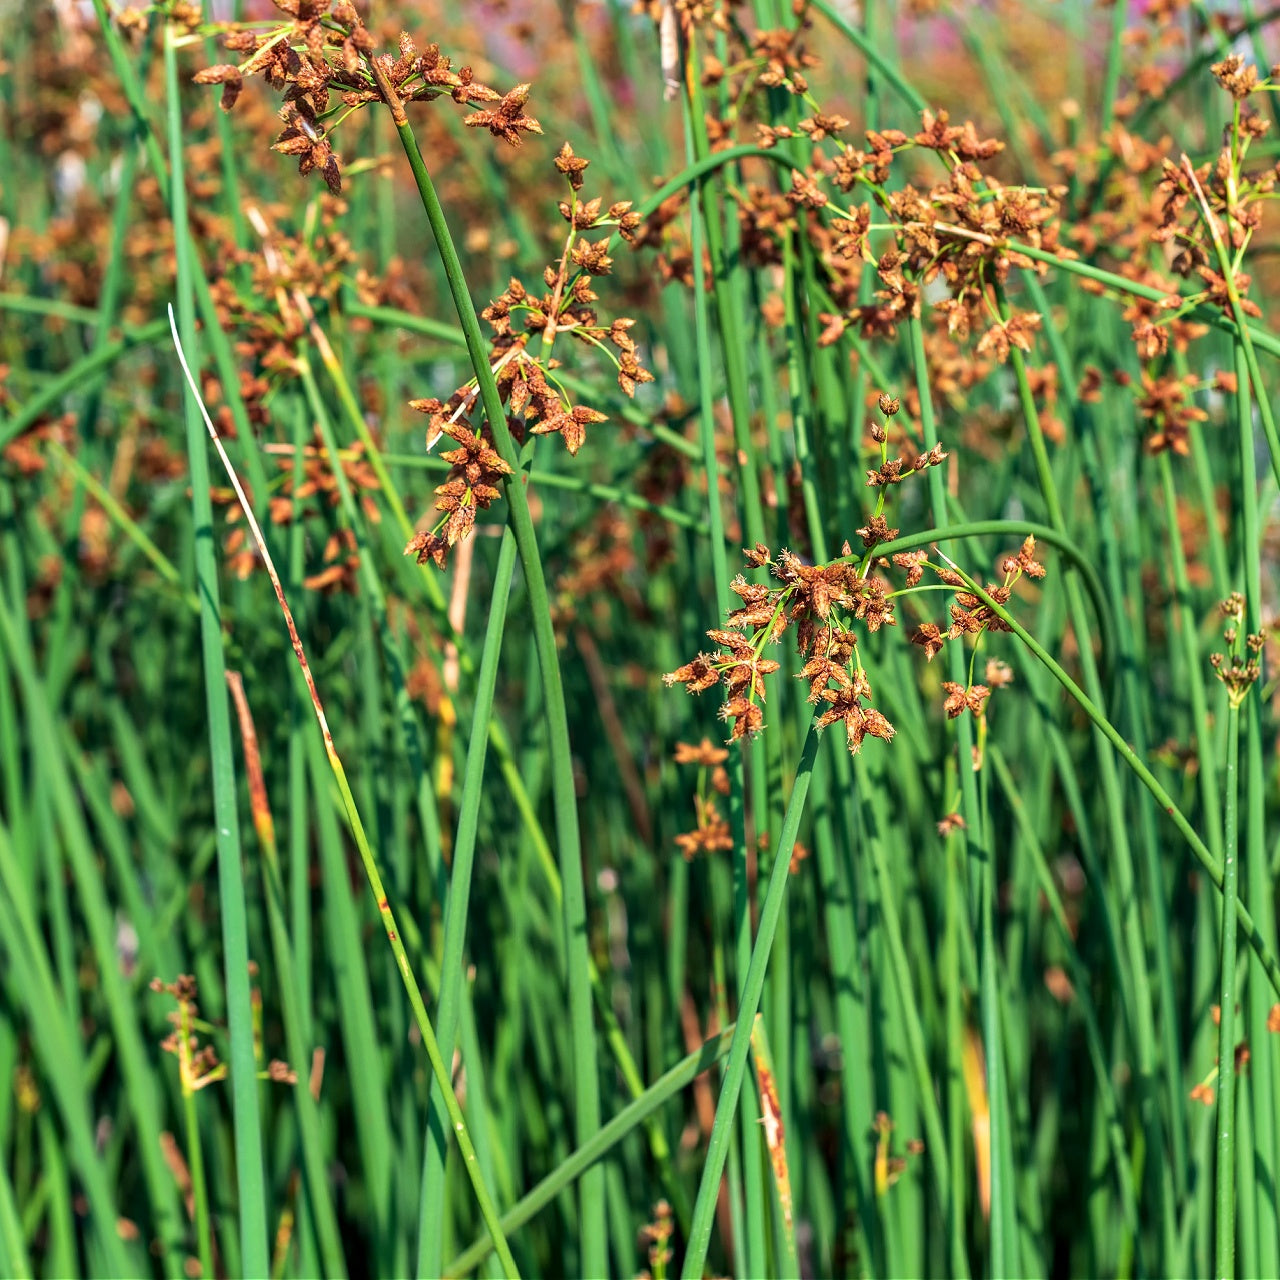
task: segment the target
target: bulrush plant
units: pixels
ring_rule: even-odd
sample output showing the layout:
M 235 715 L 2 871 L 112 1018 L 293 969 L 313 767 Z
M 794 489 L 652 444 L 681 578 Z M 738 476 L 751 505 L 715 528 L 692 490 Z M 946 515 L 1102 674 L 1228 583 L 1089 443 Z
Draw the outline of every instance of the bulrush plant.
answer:
M 930 564 L 924 551 L 897 552 L 890 557 L 872 554 L 877 544 L 893 541 L 899 534 L 877 514 L 858 533 L 868 551 L 856 558 L 846 541 L 841 558 L 826 565 L 809 565 L 787 550 L 774 557 L 762 544 L 745 554 L 750 566 L 767 569 L 783 584 L 775 589 L 736 576 L 729 588 L 744 602 L 727 616 L 725 629 L 711 629 L 706 635 L 721 648 L 714 654 L 702 654 L 663 677 L 667 685 L 682 684 L 693 694 L 723 684 L 726 697 L 719 714 L 731 724 L 730 741 L 752 736 L 764 727 L 765 676 L 780 670 L 780 662 L 762 656 L 766 644 L 777 643 L 793 622 L 800 668 L 795 677 L 809 681 L 808 703 L 829 704 L 815 723 L 818 729 L 842 722 L 849 751 L 857 755 L 867 735 L 892 743 L 895 728 L 871 703 L 872 689 L 859 656 L 855 620 L 869 635 L 896 623 L 895 599 L 916 591 L 927 567 L 942 583 L 957 588 L 947 630 L 927 621 L 913 630 L 910 642 L 921 647 L 930 661 L 949 639 L 1009 629 L 950 566 Z M 1004 581 L 985 587 L 991 600 L 1006 604 L 1019 577 L 1043 578 L 1045 567 L 1034 559 L 1035 539 L 1028 535 L 1020 551 L 1003 559 Z M 975 644 L 969 664 L 970 680 L 966 685 L 943 681 L 947 717 L 953 719 L 967 709 L 980 717 L 992 689 L 971 680 L 979 649 Z M 889 467 L 897 480 L 930 464 L 923 458 L 904 474 L 900 458 L 869 474 L 877 484 Z M 898 591 L 870 568 L 887 569 L 891 564 L 905 571 L 905 585 Z
M 653 375 L 640 364 L 635 343 L 628 333 L 636 321 L 622 316 L 605 325 L 600 323 L 593 307 L 598 298 L 591 281 L 611 273 L 610 235 L 592 241 L 583 234 L 617 229 L 624 239 L 632 239 L 641 220 L 629 201 L 617 202 L 602 210 L 602 198 L 583 199 L 584 172 L 589 163 L 565 142 L 553 163 L 568 181 L 570 198 L 558 207 L 569 227 L 561 257 L 542 272 L 543 294 L 533 294 L 516 278 L 480 314 L 495 334 L 487 358 L 515 438 L 558 434 L 571 455 L 576 455 L 586 440 L 588 427 L 605 422 L 609 415 L 584 404 L 575 405 L 555 374 L 561 363 L 553 354 L 556 338 L 561 332 L 601 354 L 615 366 L 618 387 L 632 397 L 638 384 L 653 381 Z M 429 415 L 428 451 L 444 434 L 460 446 L 441 455 L 452 466 L 448 480 L 438 490 L 437 510 L 445 513 L 434 529 L 416 534 L 406 551 L 443 569 L 448 550 L 474 527 L 476 513 L 500 495 L 494 481 L 512 472 L 466 415 L 480 397 L 478 377 L 454 392 L 445 403 L 433 397 L 411 401 L 409 407 Z
M 0 25 L 0 1078 L 0 1275 L 1280 1276 L 1277 648 L 1276 217 L 1274 13 L 1194 7 L 725 0 L 388 6 L 338 1 L 7 7 Z

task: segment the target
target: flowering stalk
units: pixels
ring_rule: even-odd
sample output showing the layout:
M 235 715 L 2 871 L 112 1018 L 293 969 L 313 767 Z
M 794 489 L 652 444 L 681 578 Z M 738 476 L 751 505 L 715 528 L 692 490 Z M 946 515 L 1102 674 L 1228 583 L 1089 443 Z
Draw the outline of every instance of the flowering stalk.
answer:
M 1224 876 L 1223 866 L 1192 826 L 1180 808 L 1144 762 L 1136 754 L 1106 716 L 1052 656 L 1004 607 L 953 563 L 954 571 L 1051 673 L 1103 734 L 1173 822 L 1194 856 L 1219 890 L 1223 888 Z M 1239 926 L 1249 942 L 1273 989 L 1280 995 L 1280 965 L 1268 947 L 1247 909 L 1241 903 L 1237 908 Z
M 502 483 L 530 600 L 535 645 L 544 688 L 552 766 L 552 784 L 564 907 L 564 921 L 573 1048 L 576 1139 L 581 1145 L 599 1129 L 600 1109 L 595 1036 L 590 993 L 585 893 L 567 716 L 546 583 L 518 457 L 459 258 L 440 203 L 406 113 L 379 59 L 371 63 L 412 171 L 437 246 L 480 390 L 482 405 L 498 452 L 507 468 Z M 586 1171 L 580 1185 L 583 1272 L 602 1275 L 607 1269 L 604 1237 L 603 1168 Z
M 1219 983 L 1217 1135 L 1215 1254 L 1215 1274 L 1224 1280 L 1235 1276 L 1236 1217 L 1234 1184 L 1236 1156 L 1235 1080 L 1237 1067 L 1235 1028 L 1237 933 L 1241 908 L 1238 895 L 1239 873 L 1239 741 L 1241 729 L 1240 711 L 1260 674 L 1259 656 L 1264 644 L 1262 634 L 1241 635 L 1247 618 L 1245 597 L 1236 592 L 1219 606 L 1226 623 L 1224 633 L 1228 654 L 1212 654 L 1211 663 L 1227 694 L 1227 752 L 1224 779 L 1224 839 Z

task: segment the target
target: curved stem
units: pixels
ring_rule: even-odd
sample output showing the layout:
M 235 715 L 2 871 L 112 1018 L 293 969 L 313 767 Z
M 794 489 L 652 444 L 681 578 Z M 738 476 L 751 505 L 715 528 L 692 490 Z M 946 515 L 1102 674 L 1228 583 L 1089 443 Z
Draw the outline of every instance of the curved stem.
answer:
M 479 387 L 482 404 L 497 450 L 512 470 L 502 481 L 510 520 L 530 600 L 534 642 L 543 683 L 552 769 L 552 787 L 564 908 L 576 1138 L 581 1146 L 599 1129 L 600 1111 L 598 1069 L 590 983 L 585 890 L 567 715 L 546 583 L 518 456 L 490 364 L 479 321 L 441 205 L 407 116 L 379 61 L 370 63 L 390 110 L 435 239 Z M 604 1228 L 604 1170 L 592 1169 L 585 1174 L 580 1185 L 581 1267 L 585 1274 L 604 1274 L 608 1268 Z
M 1166 790 L 1097 706 L 1071 677 L 1010 612 L 953 562 L 948 561 L 966 587 L 999 617 L 1053 675 L 1103 734 L 1173 822 L 1194 856 L 1219 890 L 1223 889 L 1225 870 Z M 1280 995 L 1280 965 L 1265 943 L 1256 924 L 1242 903 L 1237 908 L 1239 924 L 1274 990 Z
M 860 51 L 872 69 L 878 72 L 912 110 L 922 112 L 928 104 L 925 99 L 894 65 L 883 56 L 869 37 L 869 32 L 861 31 L 826 0 L 811 0 L 811 7 L 822 15 Z

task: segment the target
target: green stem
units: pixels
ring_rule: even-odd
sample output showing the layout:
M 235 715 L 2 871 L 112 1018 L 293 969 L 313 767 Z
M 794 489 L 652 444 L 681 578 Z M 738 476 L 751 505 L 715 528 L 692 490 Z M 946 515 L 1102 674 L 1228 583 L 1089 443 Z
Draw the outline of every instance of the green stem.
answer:
M 818 746 L 816 720 L 810 724 L 774 856 L 755 941 L 740 996 L 738 1014 L 697 1195 L 682 1273 L 685 1280 L 698 1280 L 702 1275 L 711 1238 L 716 1203 L 751 1045 L 751 1030 L 759 1005 L 770 954 L 785 899 L 791 854 L 798 834 Z
M 262 1155 L 262 1136 L 250 985 L 248 927 L 236 784 L 222 634 L 220 597 L 206 444 L 201 418 L 194 401 L 187 402 L 186 433 L 191 478 L 197 592 L 201 601 L 200 627 L 207 717 L 212 761 L 213 818 L 217 834 L 219 894 L 230 1052 L 230 1067 L 242 1266 L 247 1274 L 265 1275 L 269 1272 L 268 1199 Z M 174 27 L 166 24 L 164 50 L 169 157 L 173 177 L 169 187 L 177 264 L 176 294 L 179 325 L 188 349 L 194 351 L 195 329 L 193 290 L 194 259 L 188 230 L 184 161 L 184 118 L 181 112 Z
M 254 800 L 254 816 L 261 860 L 261 877 L 284 1027 L 288 1061 L 298 1078 L 292 1087 L 310 1210 L 326 1277 L 336 1280 L 347 1272 L 324 1156 L 319 1105 L 312 1094 L 308 1074 L 311 1030 L 305 1008 L 294 944 L 290 939 L 285 914 L 285 894 L 280 868 L 275 829 L 262 787 L 261 806 Z M 256 736 L 246 701 L 239 697 L 247 770 L 255 768 L 249 761 L 250 750 L 257 754 Z
M 979 974 L 988 1095 L 990 1107 L 991 1252 L 994 1275 L 1016 1272 L 1016 1223 L 1006 1221 L 1004 1185 L 1014 1174 L 1004 1163 L 1005 1129 L 1011 1113 L 1006 1103 L 1003 1075 L 1003 1038 L 999 1028 L 998 969 L 989 917 L 994 908 L 995 876 L 994 853 L 986 836 L 973 765 L 973 723 L 968 715 L 956 720 L 956 743 L 966 850 L 970 867 L 979 871 L 980 883 L 977 887 L 984 926 L 979 932 L 984 941 Z M 930 449 L 939 444 L 922 322 L 915 313 L 907 321 L 925 448 Z M 946 526 L 946 498 L 941 467 L 930 467 L 927 473 L 930 505 L 935 531 Z M 970 684 L 963 647 L 948 646 L 949 679 L 964 688 Z M 951 1259 L 956 1274 L 969 1270 L 960 1239 L 954 1235 L 949 1243 L 961 1253 Z M 939 1142 L 935 1160 L 945 1159 L 945 1147 Z
M 870 32 L 863 32 L 850 22 L 827 0 L 811 0 L 811 7 L 823 16 L 858 49 L 867 61 L 869 66 L 878 72 L 912 110 L 918 113 L 924 110 L 928 104 L 926 100 L 902 74 L 899 69 L 885 58 L 870 38 Z
M 1194 856 L 1219 890 L 1223 889 L 1224 869 L 1166 790 L 1091 699 L 1013 615 L 961 569 L 952 564 L 965 586 L 1001 619 L 1051 673 L 1102 733 L 1172 821 Z M 1280 996 L 1280 965 L 1268 948 L 1251 916 L 1242 904 L 1237 904 L 1238 922 L 1276 993 Z
M 1240 713 L 1234 702 L 1228 707 L 1227 732 L 1227 755 L 1224 776 L 1225 841 L 1223 866 L 1219 1000 L 1217 1119 L 1217 1159 L 1215 1179 L 1215 1273 L 1219 1280 L 1235 1280 L 1236 1215 L 1234 1186 L 1235 1158 L 1235 1024 L 1238 894 L 1238 777 Z
M 1099 135 L 1104 139 L 1114 123 L 1114 110 L 1124 54 L 1123 38 L 1129 19 L 1129 10 L 1126 4 L 1114 4 L 1103 85 L 1100 112 Z
M 208 1194 L 195 1091 L 183 1081 L 183 1108 L 187 1139 L 187 1160 L 191 1182 L 192 1216 L 202 1277 L 215 1275 L 213 1265 L 213 1234 L 209 1208 Z
M 482 404 L 498 451 L 512 471 L 502 482 L 530 602 L 535 646 L 543 683 L 552 771 L 552 787 L 562 886 L 572 1048 L 575 1133 L 580 1147 L 594 1135 L 600 1124 L 599 1079 L 590 981 L 586 902 L 573 769 L 564 694 L 546 583 L 517 453 L 490 365 L 486 345 L 444 212 L 408 119 L 376 59 L 372 64 L 391 113 L 433 233 L 479 387 Z M 592 1169 L 584 1175 L 580 1187 L 581 1268 L 585 1273 L 603 1275 L 607 1270 L 603 1169 Z
M 576 1178 L 651 1116 L 661 1105 L 730 1052 L 737 1024 L 730 1024 L 725 1030 L 689 1054 L 646 1089 L 598 1131 L 589 1143 L 576 1150 L 524 1196 L 502 1218 L 503 1229 L 512 1233 L 527 1222 Z M 474 1269 L 493 1248 L 488 1240 L 477 1240 L 444 1268 L 443 1275 L 449 1277 L 461 1276 Z
M 452 1061 L 464 981 L 464 946 L 489 735 L 488 728 L 492 712 L 516 553 L 514 538 L 509 528 L 504 533 L 494 576 L 491 604 L 478 675 L 450 875 L 436 1021 L 436 1029 L 443 1057 Z M 421 1277 L 440 1274 L 443 1241 L 445 1160 L 448 1138 L 437 1089 L 431 1090 L 419 1214 L 418 1273 Z

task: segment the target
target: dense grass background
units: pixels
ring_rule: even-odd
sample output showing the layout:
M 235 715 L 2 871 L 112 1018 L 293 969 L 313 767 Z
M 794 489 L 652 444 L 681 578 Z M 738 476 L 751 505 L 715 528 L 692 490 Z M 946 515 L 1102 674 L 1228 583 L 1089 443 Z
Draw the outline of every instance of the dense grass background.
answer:
M 403 27 L 503 93 L 526 80 L 541 131 L 508 148 L 447 99 L 411 105 L 401 134 L 378 102 L 336 122 L 342 197 L 274 151 L 278 97 L 257 79 L 227 115 L 195 72 L 236 60 L 185 5 L 102 26 L 108 4 L 0 7 L 0 1144 L 0 1274 L 663 1275 L 1280 1275 L 1276 721 L 1270 669 L 1232 700 L 1210 663 L 1228 625 L 1272 639 L 1277 611 L 1274 224 L 1261 191 L 1258 223 L 1219 256 L 1190 182 L 1180 224 L 1231 287 L 1174 275 L 1160 228 L 1162 161 L 1229 159 L 1206 201 L 1271 168 L 1275 152 L 1208 69 L 1234 48 L 1268 76 L 1272 13 L 1061 4 L 809 5 L 773 3 L 675 6 L 669 97 L 655 5 L 380 5 L 363 16 L 383 49 Z M 944 447 L 945 463 L 891 491 L 885 514 L 903 540 L 985 584 L 1031 531 L 1048 576 L 1017 583 L 1006 610 L 1017 631 L 955 641 L 933 662 L 907 638 L 952 600 L 936 589 L 895 598 L 899 625 L 860 635 L 859 659 L 897 736 L 849 754 L 839 725 L 817 734 L 790 640 L 774 650 L 763 733 L 723 759 L 676 746 L 725 739 L 716 689 L 694 700 L 660 680 L 698 653 L 736 599 L 727 588 L 756 542 L 826 564 L 876 514 L 880 393 L 901 399 L 888 449 Z M 402 554 L 447 470 L 408 401 L 448 395 L 473 377 L 474 314 L 518 276 L 532 288 L 565 248 L 561 143 L 591 160 L 583 193 L 656 215 L 595 283 L 605 323 L 625 315 L 652 381 L 623 394 L 608 356 L 558 337 L 566 393 L 603 414 L 578 455 L 542 437 L 529 483 L 511 482 L 442 571 Z M 886 333 L 858 326 L 884 274 L 832 252 L 831 208 L 795 213 L 792 173 L 877 129 L 916 134 L 925 108 L 1003 140 L 986 188 L 1057 186 L 1059 244 L 983 283 L 990 322 L 1033 311 L 1041 325 L 1002 359 L 974 333 L 948 335 L 941 278 Z M 166 304 L 266 536 L 333 736 L 323 740 L 273 589 L 177 363 Z M 978 716 L 946 717 L 942 681 L 979 682 L 990 658 L 1013 673 Z M 883 195 L 944 181 L 942 157 L 911 147 L 896 156 Z M 839 143 L 797 136 L 816 108 L 848 118 Z M 873 203 L 873 259 L 904 229 Z M 268 4 L 210 13 L 288 25 Z M 483 376 L 474 420 L 503 418 Z M 1272 124 L 1274 97 L 1247 99 Z

